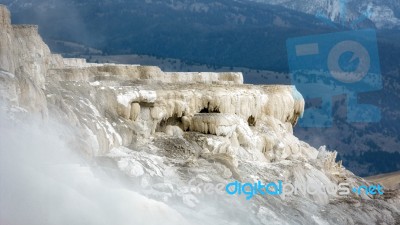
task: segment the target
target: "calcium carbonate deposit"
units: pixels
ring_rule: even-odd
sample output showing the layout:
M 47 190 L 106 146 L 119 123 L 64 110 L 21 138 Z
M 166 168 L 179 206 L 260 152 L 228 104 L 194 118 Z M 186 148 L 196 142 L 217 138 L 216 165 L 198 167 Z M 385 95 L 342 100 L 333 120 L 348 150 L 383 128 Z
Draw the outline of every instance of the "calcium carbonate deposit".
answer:
M 335 185 L 345 182 L 351 186 L 370 185 L 335 162 L 336 154 L 323 148 L 316 149 L 293 136 L 293 128 L 302 115 L 305 101 L 293 86 L 245 85 L 241 73 L 166 73 L 156 67 L 135 65 L 91 64 L 81 59 L 66 59 L 52 53 L 38 34 L 38 27 L 29 25 L 11 25 L 9 11 L 1 5 L 0 12 L 0 95 L 1 103 L 0 146 L 0 224 L 135 224 L 139 225 L 160 224 L 310 224 L 400 224 L 400 200 L 397 192 L 386 190 L 385 195 L 378 196 L 320 192 L 313 194 L 302 192 L 287 197 L 258 194 L 248 201 L 245 195 L 228 195 L 223 187 L 221 192 L 213 191 L 217 184 L 227 184 L 234 181 L 254 183 L 260 181 L 264 183 L 281 181 L 307 185 Z

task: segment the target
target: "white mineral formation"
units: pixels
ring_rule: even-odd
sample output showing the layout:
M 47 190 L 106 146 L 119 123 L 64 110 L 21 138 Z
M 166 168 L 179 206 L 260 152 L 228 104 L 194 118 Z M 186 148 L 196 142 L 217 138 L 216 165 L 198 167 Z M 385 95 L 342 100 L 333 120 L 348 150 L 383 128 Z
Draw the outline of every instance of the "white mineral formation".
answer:
M 94 159 L 100 167 L 118 168 L 117 176 L 127 175 L 130 188 L 144 196 L 140 201 L 149 198 L 160 202 L 189 222 L 183 224 L 388 224 L 400 224 L 400 202 L 398 194 L 373 197 L 365 195 L 358 196 L 352 193 L 345 196 L 324 192 L 313 194 L 302 192 L 287 197 L 255 195 L 252 200 L 244 200 L 244 196 L 231 196 L 226 193 L 212 195 L 200 187 L 192 187 L 198 184 L 227 184 L 236 180 L 243 182 L 274 182 L 280 180 L 291 183 L 327 186 L 345 182 L 353 186 L 367 184 L 364 180 L 352 174 L 335 161 L 336 153 L 327 151 L 322 147 L 318 150 L 299 140 L 293 134 L 293 127 L 303 112 L 304 100 L 293 86 L 245 85 L 241 73 L 166 73 L 156 67 L 135 65 L 91 64 L 82 59 L 66 59 L 52 53 L 39 36 L 37 26 L 11 25 L 9 12 L 4 6 L 0 6 L 0 99 L 8 117 L 24 121 L 32 119 L 38 114 L 42 121 L 55 120 L 74 131 L 74 141 L 65 143 L 69 147 Z M 18 218 L 10 218 L 0 210 L 0 222 L 7 221 L 11 224 L 18 224 L 27 212 L 19 211 Z M 161 210 L 156 217 L 167 218 L 168 210 Z M 111 202 L 93 203 L 94 208 L 98 209 Z M 1 147 L 1 157 L 7 157 L 7 149 Z M 39 218 L 30 224 L 48 224 Z M 65 130 L 53 131 L 61 137 L 65 136 Z M 113 224 L 131 224 L 129 219 Z M 95 220 L 84 224 L 96 224 Z M 143 220 L 140 224 L 152 224 Z M 122 207 L 113 210 L 127 210 Z M 135 218 L 135 210 L 130 213 Z

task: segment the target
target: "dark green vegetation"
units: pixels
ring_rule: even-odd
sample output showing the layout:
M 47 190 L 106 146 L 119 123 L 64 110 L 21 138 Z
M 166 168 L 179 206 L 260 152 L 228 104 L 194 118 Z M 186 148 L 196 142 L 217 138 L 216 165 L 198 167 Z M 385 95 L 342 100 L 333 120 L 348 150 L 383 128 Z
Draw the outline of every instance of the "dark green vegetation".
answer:
M 282 7 L 251 3 L 242 3 L 229 0 L 205 1 L 198 2 L 194 1 L 187 1 L 183 5 L 166 1 L 147 3 L 139 0 L 123 1 L 101 1 L 89 0 L 83 2 L 75 0 L 71 1 L 56 1 L 55 3 L 35 2 L 38 7 L 16 8 L 13 13 L 14 23 L 35 23 L 40 25 L 40 31 L 46 39 L 60 40 L 76 42 L 100 49 L 106 54 L 138 54 L 183 59 L 187 62 L 193 62 L 211 65 L 243 67 L 281 71 L 287 71 L 286 52 L 285 42 L 287 38 L 311 34 L 329 32 L 333 30 L 325 26 L 318 20 L 311 16 L 282 8 Z

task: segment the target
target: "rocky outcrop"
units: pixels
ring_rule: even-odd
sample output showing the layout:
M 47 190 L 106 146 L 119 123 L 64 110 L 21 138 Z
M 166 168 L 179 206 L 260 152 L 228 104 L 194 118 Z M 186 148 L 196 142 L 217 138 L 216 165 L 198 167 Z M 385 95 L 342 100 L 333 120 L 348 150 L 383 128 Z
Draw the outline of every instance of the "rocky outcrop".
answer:
M 11 26 L 8 12 L 4 6 L 0 6 L 0 95 L 7 109 L 18 108 L 30 115 L 37 113 L 56 119 L 77 130 L 76 141 L 72 146 L 92 157 L 113 159 L 120 170 L 147 189 L 144 194 L 168 204 L 179 202 L 186 208 L 182 214 L 199 213 L 190 208 L 200 207 L 210 198 L 188 185 L 190 179 L 192 184 L 204 182 L 229 182 L 234 179 L 247 182 L 284 180 L 290 182 L 332 185 L 344 181 L 353 185 L 362 184 L 362 180 L 335 162 L 336 154 L 321 148 L 317 150 L 293 136 L 293 127 L 303 112 L 304 100 L 293 86 L 257 86 L 244 84 L 241 73 L 166 73 L 156 67 L 135 65 L 91 64 L 82 59 L 64 59 L 59 55 L 53 55 L 38 34 L 36 26 Z M 372 199 L 368 196 L 342 196 L 326 193 L 315 195 L 301 193 L 286 200 L 258 196 L 240 212 L 248 216 L 250 208 L 255 219 L 248 220 L 248 224 L 290 223 L 315 223 L 356 224 L 368 221 L 398 221 L 400 212 L 383 199 Z M 219 204 L 238 206 L 240 202 L 221 196 Z M 352 207 L 362 201 L 370 203 L 370 208 Z M 375 214 L 369 212 L 378 212 L 383 208 L 391 213 Z M 320 206 L 326 211 L 333 211 L 332 215 L 319 211 Z M 231 213 L 238 209 L 228 207 L 224 209 Z M 221 220 L 217 215 L 209 214 L 216 220 Z M 365 218 L 355 217 L 360 213 L 365 214 Z M 393 200 L 398 206 L 399 200 Z M 233 218 L 224 218 L 225 222 Z M 287 209 L 274 211 L 279 208 Z
M 168 73 L 161 71 L 158 67 L 133 65 L 97 64 L 88 63 L 83 59 L 65 59 L 58 55 L 52 54 L 39 35 L 37 26 L 25 25 L 11 25 L 9 19 L 4 19 L 2 33 L 1 46 L 5 46 L 2 51 L 0 68 L 9 74 L 16 74 L 12 79 L 4 75 L 5 82 L 13 84 L 13 101 L 28 111 L 47 113 L 47 102 L 51 103 L 74 124 L 88 129 L 95 137 L 99 152 L 106 153 L 114 147 L 121 145 L 130 145 L 135 136 L 148 138 L 159 131 L 165 131 L 166 127 L 173 126 L 182 131 L 216 135 L 236 139 L 233 141 L 244 144 L 254 136 L 250 129 L 248 120 L 253 119 L 251 126 L 266 124 L 270 118 L 276 119 L 290 132 L 303 110 L 304 102 L 300 94 L 291 86 L 260 86 L 244 85 L 242 73 Z M 260 136 L 257 142 L 262 143 L 252 147 L 260 151 L 266 147 L 262 140 L 267 139 Z M 109 122 L 124 120 L 123 127 L 113 126 Z M 2 18 L 9 18 L 9 12 L 2 6 Z M 93 114 L 103 121 L 100 125 L 93 123 Z M 121 130 L 125 138 L 121 138 L 114 129 Z M 110 121 L 103 120 L 105 114 L 111 116 Z M 230 118 L 230 126 L 226 125 L 226 117 Z M 78 113 L 90 110 L 90 115 Z M 124 129 L 127 123 L 134 129 Z M 105 128 L 100 133 L 98 126 Z M 273 146 L 277 143 L 268 143 L 267 146 Z M 293 93 L 298 94 L 299 98 L 295 98 Z
M 241 73 L 234 73 L 230 72 L 224 73 L 214 73 L 206 72 L 202 73 L 176 72 L 164 72 L 160 70 L 160 68 L 153 66 L 127 65 L 103 64 L 86 63 L 85 59 L 64 59 L 64 63 L 65 67 L 55 68 L 50 71 L 51 75 L 56 77 L 60 80 L 77 81 L 90 81 L 97 80 L 99 75 L 105 79 L 126 80 L 140 80 L 149 81 L 152 83 L 193 83 L 216 84 L 243 84 L 243 77 Z
M 43 115 L 47 115 L 47 110 L 46 99 L 43 92 L 45 85 L 45 78 L 49 68 L 61 66 L 61 57 L 52 54 L 38 33 L 38 27 L 34 25 L 11 25 L 10 14 L 6 7 L 2 6 L 0 8 L 0 69 L 15 75 L 14 85 L 18 93 L 17 102 L 30 111 L 35 112 L 39 112 Z

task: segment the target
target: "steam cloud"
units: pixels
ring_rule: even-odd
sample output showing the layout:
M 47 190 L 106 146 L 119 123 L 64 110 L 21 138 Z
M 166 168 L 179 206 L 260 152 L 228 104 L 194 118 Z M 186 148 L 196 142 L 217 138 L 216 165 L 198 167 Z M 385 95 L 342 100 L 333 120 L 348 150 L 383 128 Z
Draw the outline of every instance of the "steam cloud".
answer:
M 36 121 L 23 122 L 10 120 L 9 116 L 4 112 L 0 112 L 0 225 L 16 225 L 25 224 L 36 225 L 72 224 L 76 225 L 83 224 L 87 225 L 94 224 L 98 225 L 121 224 L 188 224 L 179 213 L 163 203 L 149 199 L 128 189 L 109 178 L 96 176 L 84 159 L 68 147 L 67 142 L 74 140 L 73 131 L 65 126 L 53 121 L 48 122 Z

